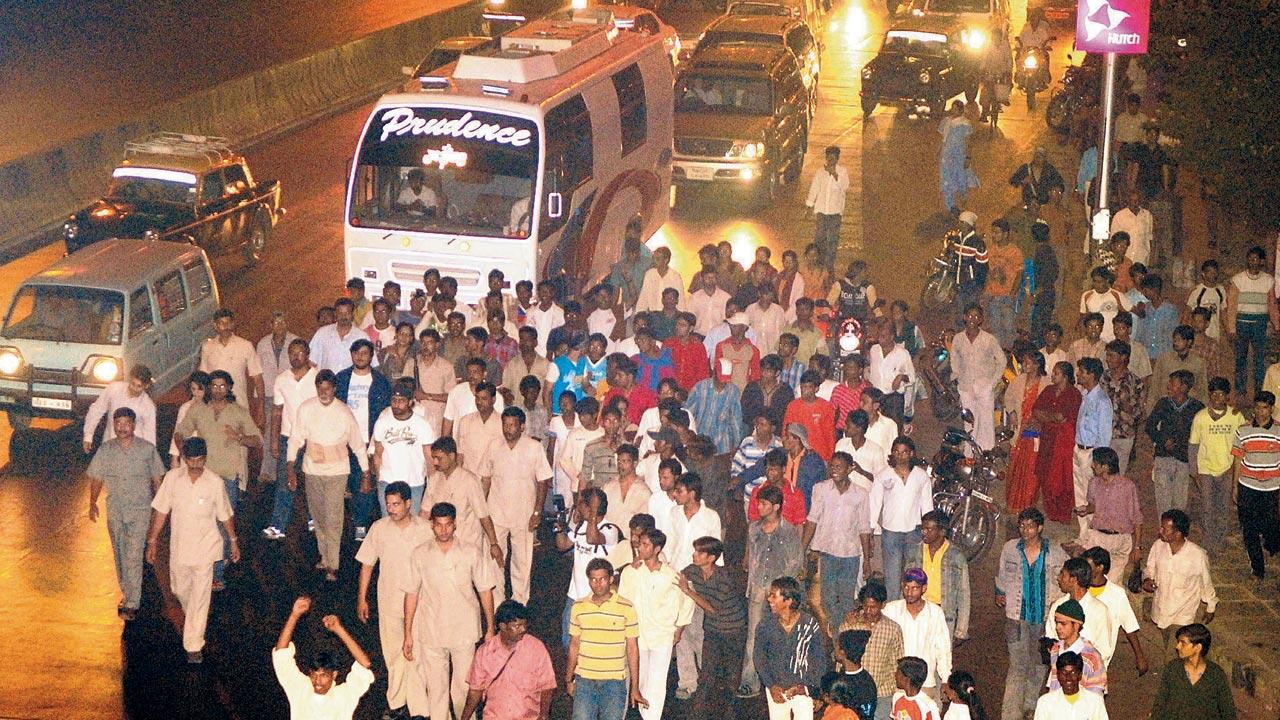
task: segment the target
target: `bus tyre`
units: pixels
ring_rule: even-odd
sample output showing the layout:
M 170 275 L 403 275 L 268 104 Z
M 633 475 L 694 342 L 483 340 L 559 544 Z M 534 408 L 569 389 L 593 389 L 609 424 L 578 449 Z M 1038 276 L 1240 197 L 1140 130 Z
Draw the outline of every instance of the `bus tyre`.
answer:
M 243 250 L 245 267 L 253 267 L 261 260 L 268 240 L 270 224 L 261 218 L 257 218 L 249 232 Z

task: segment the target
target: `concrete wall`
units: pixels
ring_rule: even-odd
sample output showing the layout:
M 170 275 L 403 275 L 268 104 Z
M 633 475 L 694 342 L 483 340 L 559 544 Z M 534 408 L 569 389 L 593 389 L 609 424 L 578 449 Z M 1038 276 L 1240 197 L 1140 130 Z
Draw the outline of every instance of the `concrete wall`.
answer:
M 334 109 L 373 96 L 402 79 L 400 67 L 415 64 L 442 38 L 474 33 L 479 20 L 477 4 L 467 4 L 396 26 L 332 49 L 228 81 L 160 107 L 135 121 L 101 130 L 52 149 L 29 155 L 0 166 L 0 248 L 62 221 L 65 216 L 103 194 L 110 172 L 121 158 L 124 142 L 158 130 L 225 136 L 239 147 L 298 125 Z M 545 0 L 536 0 L 536 4 L 553 5 Z

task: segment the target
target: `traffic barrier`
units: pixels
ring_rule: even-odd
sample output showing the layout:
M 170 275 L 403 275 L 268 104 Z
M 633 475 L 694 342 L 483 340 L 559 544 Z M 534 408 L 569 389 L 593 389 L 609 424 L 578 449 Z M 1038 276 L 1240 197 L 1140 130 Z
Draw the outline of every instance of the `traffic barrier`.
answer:
M 331 112 L 377 94 L 403 80 L 400 67 L 417 63 L 441 38 L 474 33 L 479 21 L 478 5 L 468 3 L 389 28 L 336 47 L 236 78 L 162 105 L 127 123 L 104 129 L 0 165 L 0 249 L 12 246 L 62 222 L 67 215 L 103 194 L 111 171 L 121 159 L 125 141 L 159 130 L 228 137 L 239 148 L 281 133 Z

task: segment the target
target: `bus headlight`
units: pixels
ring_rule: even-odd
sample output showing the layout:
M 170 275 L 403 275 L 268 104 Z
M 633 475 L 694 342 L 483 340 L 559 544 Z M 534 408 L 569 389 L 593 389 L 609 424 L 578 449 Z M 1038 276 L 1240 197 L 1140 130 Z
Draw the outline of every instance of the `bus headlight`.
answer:
M 0 350 L 0 374 L 7 375 L 16 375 L 21 369 L 24 363 L 23 359 L 20 352 L 17 348 L 7 347 Z
M 1035 54 L 1031 53 L 1026 56 L 1023 62 L 1024 69 L 1033 70 L 1038 68 L 1038 60 Z
M 67 220 L 63 226 L 63 231 L 64 239 L 69 240 L 74 240 L 77 236 L 80 229 L 77 222 L 73 220 Z

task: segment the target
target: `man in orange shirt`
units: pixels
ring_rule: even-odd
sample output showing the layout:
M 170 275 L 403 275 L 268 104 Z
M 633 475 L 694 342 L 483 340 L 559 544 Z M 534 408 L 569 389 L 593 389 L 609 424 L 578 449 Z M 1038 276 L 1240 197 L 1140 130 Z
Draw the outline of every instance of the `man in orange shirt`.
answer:
M 1024 256 L 1020 248 L 1009 240 L 1010 225 L 1007 220 L 1001 218 L 994 221 L 991 226 L 992 243 L 988 247 L 988 276 L 985 290 L 987 297 L 987 326 L 991 333 L 996 336 L 1002 347 L 1010 348 L 1016 337 L 1016 302 L 1020 293 L 1024 266 Z
M 797 422 L 806 429 L 808 445 L 821 456 L 824 462 L 829 460 L 834 451 L 835 443 L 835 408 L 830 402 L 817 397 L 816 392 L 822 381 L 821 375 L 817 371 L 809 370 L 802 375 L 800 383 L 800 396 L 790 403 L 785 414 L 783 428 Z

